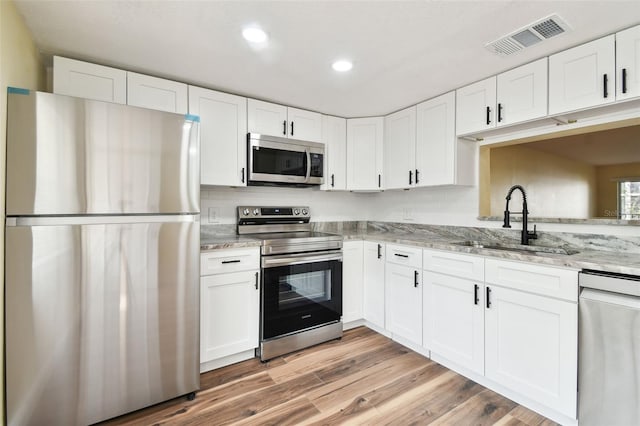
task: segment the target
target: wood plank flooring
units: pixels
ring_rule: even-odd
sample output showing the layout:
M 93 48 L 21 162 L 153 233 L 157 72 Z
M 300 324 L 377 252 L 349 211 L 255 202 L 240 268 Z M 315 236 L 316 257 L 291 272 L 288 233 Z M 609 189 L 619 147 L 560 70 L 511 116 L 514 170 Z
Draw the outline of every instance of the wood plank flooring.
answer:
M 366 425 L 506 425 L 547 426 L 556 424 L 549 420 L 416 353 L 365 327 L 360 327 L 346 332 L 340 341 L 333 341 L 274 359 L 264 364 L 254 359 L 203 374 L 201 378 L 201 388 L 194 401 L 179 398 L 105 422 L 106 425 L 333 425 L 341 424 Z

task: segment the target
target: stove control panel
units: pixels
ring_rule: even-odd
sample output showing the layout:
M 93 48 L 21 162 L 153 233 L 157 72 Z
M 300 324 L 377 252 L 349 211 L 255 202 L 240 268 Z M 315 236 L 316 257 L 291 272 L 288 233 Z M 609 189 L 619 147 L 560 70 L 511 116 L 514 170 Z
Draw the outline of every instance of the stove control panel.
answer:
M 272 207 L 246 206 L 238 206 L 238 215 L 239 219 L 252 218 L 277 218 L 281 219 L 288 218 L 310 218 L 310 210 L 308 206 L 282 207 L 270 206 Z

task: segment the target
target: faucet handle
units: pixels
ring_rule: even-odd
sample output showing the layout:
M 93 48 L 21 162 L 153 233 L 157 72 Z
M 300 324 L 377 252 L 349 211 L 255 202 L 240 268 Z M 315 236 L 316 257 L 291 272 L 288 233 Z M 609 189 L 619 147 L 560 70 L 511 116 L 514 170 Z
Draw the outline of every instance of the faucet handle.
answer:
M 536 230 L 537 230 L 537 225 L 534 224 L 534 230 L 531 232 L 529 232 L 529 239 L 537 239 L 538 237 Z

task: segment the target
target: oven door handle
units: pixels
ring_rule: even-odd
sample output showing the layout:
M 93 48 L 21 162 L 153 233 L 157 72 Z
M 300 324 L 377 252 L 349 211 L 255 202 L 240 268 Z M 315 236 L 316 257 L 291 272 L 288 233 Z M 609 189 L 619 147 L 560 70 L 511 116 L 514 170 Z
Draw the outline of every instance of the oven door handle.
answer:
M 331 252 L 323 252 L 311 255 L 303 253 L 302 254 L 284 255 L 262 257 L 261 265 L 264 269 L 284 266 L 297 265 L 301 264 L 318 262 L 329 261 L 343 261 L 343 256 L 342 252 L 329 251 Z

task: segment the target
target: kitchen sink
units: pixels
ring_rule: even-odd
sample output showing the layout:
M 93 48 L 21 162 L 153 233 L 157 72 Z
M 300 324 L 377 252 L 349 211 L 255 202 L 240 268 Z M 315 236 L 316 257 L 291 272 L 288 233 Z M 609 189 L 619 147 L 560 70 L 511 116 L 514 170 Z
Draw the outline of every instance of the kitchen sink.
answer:
M 466 241 L 456 242 L 455 245 L 477 248 L 481 248 L 494 250 L 513 251 L 536 254 L 537 253 L 568 255 L 573 255 L 580 252 L 576 250 L 558 247 L 554 247 L 531 245 L 507 244 L 492 242 L 486 242 L 470 240 Z

